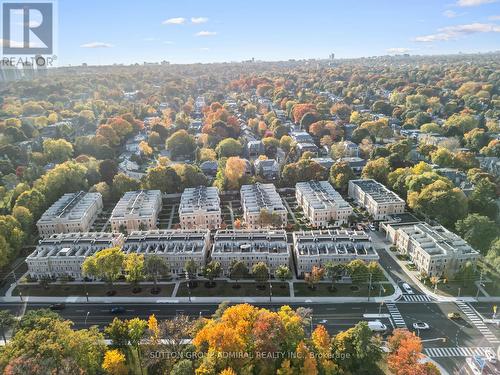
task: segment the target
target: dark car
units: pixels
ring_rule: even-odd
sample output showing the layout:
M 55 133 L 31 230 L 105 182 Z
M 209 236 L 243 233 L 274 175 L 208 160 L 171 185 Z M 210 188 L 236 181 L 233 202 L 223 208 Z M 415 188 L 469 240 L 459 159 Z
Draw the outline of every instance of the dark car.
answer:
M 110 309 L 110 313 L 115 314 L 121 314 L 126 312 L 124 311 L 126 311 L 124 307 L 118 306 L 120 307 L 113 307 Z
M 65 308 L 65 304 L 63 303 L 54 303 L 56 304 L 52 304 L 48 307 L 52 310 L 63 310 Z

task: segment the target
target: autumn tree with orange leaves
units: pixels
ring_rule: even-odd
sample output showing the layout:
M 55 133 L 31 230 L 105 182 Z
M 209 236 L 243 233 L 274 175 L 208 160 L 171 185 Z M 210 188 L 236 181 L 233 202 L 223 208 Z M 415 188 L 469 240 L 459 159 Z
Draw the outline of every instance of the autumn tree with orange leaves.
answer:
M 431 363 L 421 363 L 422 356 L 422 346 L 421 339 L 414 334 L 414 333 L 404 329 L 396 329 L 388 342 L 388 347 L 391 352 L 387 358 L 389 369 L 396 375 L 439 375 L 440 371 Z

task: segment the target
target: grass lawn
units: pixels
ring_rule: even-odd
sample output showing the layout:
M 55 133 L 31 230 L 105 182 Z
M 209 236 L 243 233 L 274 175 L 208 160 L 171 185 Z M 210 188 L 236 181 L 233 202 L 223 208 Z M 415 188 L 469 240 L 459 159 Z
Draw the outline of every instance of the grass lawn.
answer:
M 362 284 L 356 285 L 354 284 L 335 284 L 336 289 L 335 293 L 330 290 L 331 284 L 327 283 L 323 283 L 317 284 L 315 290 L 311 290 L 306 283 L 294 283 L 295 296 L 314 296 L 321 297 L 325 296 L 336 297 L 368 297 L 368 284 Z M 394 293 L 394 287 L 390 284 L 382 284 L 386 292 L 382 292 L 381 296 L 387 296 Z M 379 297 L 379 287 L 375 284 L 375 289 L 371 293 L 372 297 Z M 360 289 L 356 290 L 350 288 L 356 286 Z
M 85 287 L 81 284 L 49 284 L 47 289 L 40 285 L 18 285 L 13 292 L 13 296 L 18 296 L 20 290 L 23 296 L 54 296 L 58 297 L 73 296 L 85 296 Z M 142 290 L 138 293 L 133 293 L 132 291 L 133 287 L 129 285 L 117 284 L 112 287 L 117 293 L 113 296 L 127 296 L 148 297 L 155 296 L 170 297 L 172 293 L 174 286 L 173 284 L 164 285 L 160 285 L 161 290 L 159 294 L 151 294 L 150 291 L 154 284 L 141 285 Z M 86 290 L 90 297 L 105 297 L 109 287 L 108 285 L 98 284 L 86 284 Z
M 485 283 L 485 287 L 484 288 L 489 295 L 493 297 L 499 297 L 500 295 L 500 284 L 497 280 L 497 282 L 491 282 Z
M 265 285 L 265 289 L 258 289 L 254 283 L 239 283 L 240 288 L 233 288 L 235 283 L 229 283 L 225 281 L 217 281 L 215 287 L 207 288 L 205 285 L 205 281 L 198 281 L 197 287 L 191 289 L 191 295 L 201 297 L 225 296 L 230 297 L 265 297 L 269 296 L 269 288 L 268 284 Z M 287 283 L 272 283 L 272 296 L 289 296 L 289 289 Z M 176 296 L 179 297 L 187 297 L 188 293 L 187 284 L 182 282 Z
M 477 288 L 472 282 L 468 283 L 464 286 L 462 282 L 448 282 L 446 283 L 439 283 L 437 287 L 436 293 L 441 295 L 457 297 L 460 287 L 460 296 L 475 296 L 477 292 Z M 432 286 L 428 284 L 425 284 L 432 290 L 434 290 Z M 482 296 L 481 292 L 479 296 Z

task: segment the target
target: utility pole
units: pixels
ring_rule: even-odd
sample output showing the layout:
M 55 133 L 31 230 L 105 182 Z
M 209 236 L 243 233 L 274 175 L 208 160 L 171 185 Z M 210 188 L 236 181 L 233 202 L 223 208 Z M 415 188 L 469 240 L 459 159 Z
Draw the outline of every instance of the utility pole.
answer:
M 84 325 L 85 325 L 86 328 L 87 326 L 87 320 L 90 314 L 90 311 L 88 311 L 86 315 L 85 321 Z
M 479 285 L 478 283 L 477 289 L 476 298 L 478 298 L 480 290 L 481 285 L 482 283 L 483 271 L 481 268 L 480 276 Z
M 368 297 L 368 301 L 370 301 L 371 294 L 372 280 L 372 273 L 370 273 L 369 276 L 369 286 Z
M 187 271 L 185 271 L 185 277 L 187 281 L 188 297 L 189 302 L 191 303 L 191 297 L 190 282 L 189 275 Z

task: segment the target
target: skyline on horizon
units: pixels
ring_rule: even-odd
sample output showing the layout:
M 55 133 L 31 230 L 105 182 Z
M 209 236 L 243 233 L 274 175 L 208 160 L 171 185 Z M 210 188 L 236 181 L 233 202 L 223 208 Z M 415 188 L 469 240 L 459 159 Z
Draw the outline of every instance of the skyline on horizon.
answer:
M 310 0 L 306 7 L 280 1 L 268 4 L 260 0 L 235 6 L 228 0 L 205 2 L 190 0 L 183 3 L 168 3 L 155 0 L 140 5 L 130 1 L 120 2 L 119 8 L 112 2 L 100 3 L 95 0 L 82 3 L 59 0 L 57 4 L 58 20 L 58 66 L 87 64 L 92 65 L 128 64 L 168 61 L 174 64 L 227 62 L 251 60 L 274 61 L 327 58 L 333 52 L 338 59 L 401 54 L 422 55 L 440 55 L 462 53 L 481 53 L 494 52 L 500 50 L 500 2 L 496 0 L 427 0 L 401 3 L 395 0 L 376 2 L 362 0 L 355 4 L 340 1 L 324 4 L 319 0 Z

